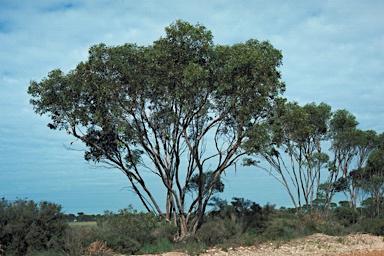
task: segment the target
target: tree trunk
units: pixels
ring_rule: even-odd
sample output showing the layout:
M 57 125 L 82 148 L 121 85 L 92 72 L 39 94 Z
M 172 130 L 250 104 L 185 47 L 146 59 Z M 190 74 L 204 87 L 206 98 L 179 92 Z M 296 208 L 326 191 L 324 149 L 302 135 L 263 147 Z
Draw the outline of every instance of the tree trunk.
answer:
M 189 219 L 184 216 L 185 215 L 181 215 L 179 216 L 180 230 L 180 234 L 179 239 L 181 240 L 190 235 L 188 228 L 187 222 L 188 220 Z

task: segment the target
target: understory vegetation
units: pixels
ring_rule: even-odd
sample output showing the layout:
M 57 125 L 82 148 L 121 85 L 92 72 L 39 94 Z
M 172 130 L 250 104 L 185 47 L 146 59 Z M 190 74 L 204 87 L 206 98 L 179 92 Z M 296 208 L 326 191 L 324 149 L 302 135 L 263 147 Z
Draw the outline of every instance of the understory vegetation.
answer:
M 20 199 L 14 201 L 0 200 L 0 255 L 112 255 L 116 253 L 132 255 L 159 253 L 173 250 L 186 252 L 191 255 L 196 255 L 211 247 L 218 247 L 225 251 L 228 247 L 241 246 L 249 246 L 271 241 L 284 241 L 317 233 L 321 233 L 329 235 L 343 235 L 361 232 L 380 236 L 384 234 L 384 216 L 372 216 L 370 207 L 359 208 L 356 212 L 348 206 L 347 202 L 341 202 L 330 210 L 326 212 L 320 207 L 307 212 L 298 213 L 296 209 L 283 207 L 278 209 L 273 205 L 269 204 L 262 206 L 249 200 L 234 197 L 230 203 L 218 198 L 214 199 L 211 204 L 211 210 L 205 215 L 203 223 L 195 234 L 181 239 L 178 234 L 179 230 L 171 222 L 165 222 L 153 213 L 147 213 L 139 212 L 130 207 L 123 209 L 116 213 L 107 211 L 102 215 L 87 215 L 80 213 L 78 217 L 72 218 L 61 212 L 61 206 L 48 202 L 36 203 L 30 200 Z M 75 221 L 84 220 L 86 216 L 88 221 Z

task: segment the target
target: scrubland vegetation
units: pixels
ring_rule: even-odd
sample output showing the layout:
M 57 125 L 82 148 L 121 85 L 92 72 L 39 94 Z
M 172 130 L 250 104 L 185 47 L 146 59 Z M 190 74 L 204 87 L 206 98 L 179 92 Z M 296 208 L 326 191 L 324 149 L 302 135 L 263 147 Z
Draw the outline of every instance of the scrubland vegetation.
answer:
M 89 215 L 81 214 L 72 218 L 62 212 L 59 205 L 48 202 L 36 203 L 30 200 L 0 201 L 0 255 L 112 255 L 116 253 L 129 255 L 159 253 L 169 251 L 182 251 L 194 256 L 206 249 L 214 246 L 225 250 L 230 247 L 255 245 L 269 241 L 284 241 L 317 233 L 323 233 L 329 235 L 343 235 L 360 232 L 376 235 L 384 235 L 384 216 L 372 217 L 371 207 L 366 207 L 354 211 L 344 202 L 334 206 L 330 211 L 326 212 L 319 207 L 309 212 L 297 212 L 297 209 L 279 208 L 269 204 L 263 206 L 242 198 L 234 198 L 230 203 L 219 199 L 213 200 L 211 210 L 204 217 L 204 222 L 194 235 L 182 238 L 178 234 L 179 230 L 171 223 L 164 221 L 154 214 L 138 212 L 130 207 L 123 209 L 116 213 L 107 211 L 102 215 Z M 85 217 L 89 222 L 68 222 L 80 219 Z

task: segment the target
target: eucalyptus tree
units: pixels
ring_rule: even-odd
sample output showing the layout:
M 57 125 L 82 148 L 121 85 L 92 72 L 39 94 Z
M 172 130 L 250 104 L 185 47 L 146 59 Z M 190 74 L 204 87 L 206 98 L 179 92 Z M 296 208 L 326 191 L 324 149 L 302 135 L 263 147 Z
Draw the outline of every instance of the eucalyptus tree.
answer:
M 286 189 L 296 209 L 302 209 L 304 205 L 306 209 L 312 208 L 312 203 L 315 198 L 321 179 L 321 171 L 329 159 L 328 155 L 321 151 L 323 142 L 327 140 L 328 124 L 331 114 L 331 107 L 323 102 L 318 105 L 313 103 L 300 106 L 296 103 L 281 101 L 281 104 L 274 110 L 274 116 L 270 118 L 268 127 L 269 131 L 268 143 L 264 143 L 265 147 L 261 148 L 256 145 L 254 153 L 263 160 L 260 162 L 248 160 L 247 164 L 253 164 L 262 167 L 280 182 Z M 266 161 L 270 165 L 266 167 L 262 164 Z
M 28 90 L 35 113 L 51 117 L 49 128 L 63 130 L 86 145 L 85 160 L 107 164 L 122 171 L 127 177 L 132 188 L 148 211 L 152 211 L 179 226 L 181 236 L 193 234 L 200 225 L 208 202 L 214 192 L 221 191 L 220 177 L 224 171 L 233 166 L 245 154 L 250 153 L 243 145 L 245 141 L 256 140 L 263 132 L 263 125 L 270 115 L 285 86 L 280 80 L 281 76 L 278 69 L 282 61 L 282 54 L 269 43 L 252 40 L 232 45 L 215 45 L 210 31 L 200 24 L 194 25 L 179 20 L 166 27 L 166 36 L 155 41 L 150 46 L 139 46 L 135 44 L 126 44 L 118 46 L 95 45 L 90 48 L 88 60 L 78 64 L 75 69 L 65 74 L 59 69 L 51 71 L 41 82 L 32 81 Z M 157 201 L 152 188 L 147 185 L 148 172 L 165 188 L 164 205 Z
M 330 132 L 331 146 L 330 150 L 333 154 L 333 158 L 329 165 L 330 174 L 328 180 L 328 201 L 330 202 L 335 192 L 344 192 L 349 198 L 350 205 L 355 211 L 357 206 L 357 198 L 361 191 L 361 183 L 365 175 L 365 170 L 364 166 L 371 152 L 377 148 L 377 135 L 375 131 L 371 130 L 364 131 L 357 128 L 358 123 L 356 120 L 355 116 L 346 110 L 337 110 L 334 114 L 330 124 Z
M 354 139 L 356 150 L 356 154 L 352 163 L 352 168 L 345 179 L 345 191 L 349 196 L 352 208 L 356 211 L 358 197 L 361 196 L 360 201 L 364 200 L 364 194 L 363 185 L 369 172 L 367 169 L 367 161 L 371 155 L 378 147 L 378 137 L 375 131 L 371 130 L 365 131 L 358 129 L 354 132 Z
M 352 115 L 348 110 L 338 110 L 333 113 L 330 123 L 329 134 L 331 145 L 330 150 L 333 156 L 328 165 L 329 174 L 323 188 L 324 192 L 325 207 L 329 208 L 336 193 L 344 190 L 346 178 L 348 174 L 348 168 L 357 152 L 357 150 L 354 136 L 355 136 L 356 127 L 358 123 L 354 115 Z
M 368 157 L 364 171 L 362 175 L 360 185 L 362 189 L 368 192 L 373 200 L 374 206 L 374 216 L 380 216 L 381 209 L 384 196 L 384 148 L 379 144 L 383 144 L 384 133 L 377 137 L 379 138 L 378 147 L 374 149 Z

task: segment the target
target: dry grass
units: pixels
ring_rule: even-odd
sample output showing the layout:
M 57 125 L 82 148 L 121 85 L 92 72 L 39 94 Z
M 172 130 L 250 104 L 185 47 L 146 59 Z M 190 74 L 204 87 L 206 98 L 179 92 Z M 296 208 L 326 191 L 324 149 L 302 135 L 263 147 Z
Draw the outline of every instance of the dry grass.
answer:
M 97 222 L 95 221 L 91 221 L 89 222 L 71 222 L 70 221 L 69 226 L 74 227 L 95 227 L 97 226 Z
M 89 245 L 84 255 L 91 256 L 99 255 L 106 256 L 115 255 L 112 250 L 108 248 L 105 242 L 98 241 L 98 240 Z

